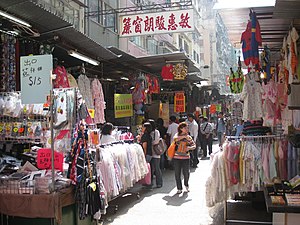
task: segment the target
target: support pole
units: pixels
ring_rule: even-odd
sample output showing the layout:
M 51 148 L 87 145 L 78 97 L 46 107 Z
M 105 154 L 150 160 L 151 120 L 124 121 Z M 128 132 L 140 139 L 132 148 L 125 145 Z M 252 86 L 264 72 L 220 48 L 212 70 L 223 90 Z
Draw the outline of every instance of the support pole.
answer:
M 51 84 L 50 97 L 50 116 L 51 114 L 50 121 L 51 139 L 51 164 L 52 180 L 51 191 L 54 191 L 55 189 L 55 178 L 54 161 L 54 136 L 53 123 L 54 119 L 53 104 L 53 99 L 54 101 L 53 94 L 53 87 Z

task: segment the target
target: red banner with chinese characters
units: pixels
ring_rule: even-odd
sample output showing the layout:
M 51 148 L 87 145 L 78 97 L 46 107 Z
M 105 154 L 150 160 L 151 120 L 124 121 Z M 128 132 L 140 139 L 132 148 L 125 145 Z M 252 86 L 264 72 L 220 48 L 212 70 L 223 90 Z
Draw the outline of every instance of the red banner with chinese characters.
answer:
M 51 149 L 47 148 L 42 148 L 38 150 L 37 159 L 36 158 L 38 170 L 39 169 L 51 169 Z M 55 151 L 54 154 L 54 168 L 58 170 L 63 171 L 63 158 L 64 160 L 63 154 Z
M 124 37 L 142 35 L 147 35 L 167 33 L 178 32 L 190 32 L 194 30 L 193 9 L 186 9 L 184 10 L 168 11 L 164 11 L 156 13 L 139 14 L 131 15 L 124 15 L 119 17 L 120 24 L 119 33 L 120 37 Z
M 185 97 L 184 92 L 177 92 L 175 93 L 174 102 L 174 112 L 185 112 Z
M 216 105 L 214 104 L 213 103 L 210 107 L 210 114 L 215 114 L 216 112 Z

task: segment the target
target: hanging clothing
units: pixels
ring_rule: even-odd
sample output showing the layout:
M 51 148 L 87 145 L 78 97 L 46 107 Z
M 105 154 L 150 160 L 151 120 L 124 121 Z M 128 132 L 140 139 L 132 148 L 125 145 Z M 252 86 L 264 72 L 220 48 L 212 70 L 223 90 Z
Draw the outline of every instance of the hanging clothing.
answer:
M 289 84 L 290 84 L 295 80 L 297 80 L 297 66 L 298 62 L 297 53 L 297 45 L 296 43 L 299 38 L 299 36 L 295 28 L 293 27 L 291 31 L 290 31 L 287 39 L 287 43 L 289 48 L 288 62 L 289 74 Z
M 253 120 L 260 119 L 263 117 L 262 104 L 262 95 L 264 92 L 260 84 L 253 80 L 250 80 L 244 85 L 243 90 L 241 96 L 241 100 L 245 101 L 244 102 L 243 107 L 243 120 Z
M 93 99 L 92 97 L 91 86 L 89 78 L 85 75 L 80 75 L 78 78 L 78 87 L 88 109 L 94 109 Z
M 64 66 L 58 66 L 53 70 L 53 74 L 57 75 L 56 76 L 56 77 L 53 83 L 55 89 L 56 88 L 68 88 L 70 87 L 68 77 L 67 72 Z
M 98 79 L 94 79 L 92 82 L 92 94 L 94 106 L 95 111 L 94 118 L 94 122 L 97 123 L 105 123 L 105 115 L 104 111 L 106 108 L 106 103 L 104 99 L 103 88 L 102 90 L 102 85 Z

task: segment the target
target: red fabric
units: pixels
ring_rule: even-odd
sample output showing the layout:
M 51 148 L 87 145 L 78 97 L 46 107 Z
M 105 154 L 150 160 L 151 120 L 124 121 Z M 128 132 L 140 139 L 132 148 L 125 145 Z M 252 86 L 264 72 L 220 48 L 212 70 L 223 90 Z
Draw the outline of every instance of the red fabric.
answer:
M 156 93 L 156 94 L 160 93 L 160 89 L 159 82 L 157 77 L 153 77 L 152 79 L 151 92 L 152 93 Z
M 68 88 L 70 87 L 68 78 L 66 70 L 64 67 L 65 66 L 58 66 L 54 69 L 53 74 L 56 74 L 56 78 L 53 83 L 54 83 L 54 88 Z
M 169 64 L 167 65 L 162 67 L 161 75 L 163 79 L 163 80 L 168 81 L 172 81 L 174 79 L 173 72 L 173 65 Z

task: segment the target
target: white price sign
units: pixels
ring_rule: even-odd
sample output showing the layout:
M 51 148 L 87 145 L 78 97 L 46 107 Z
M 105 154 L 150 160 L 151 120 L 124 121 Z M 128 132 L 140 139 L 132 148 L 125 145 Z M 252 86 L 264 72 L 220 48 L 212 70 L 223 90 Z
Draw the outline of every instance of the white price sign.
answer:
M 40 104 L 46 102 L 47 95 L 49 95 L 51 88 L 51 75 L 53 62 L 52 59 L 52 55 L 37 55 L 33 56 L 25 56 L 21 57 L 20 71 L 21 81 L 21 96 L 22 104 Z

